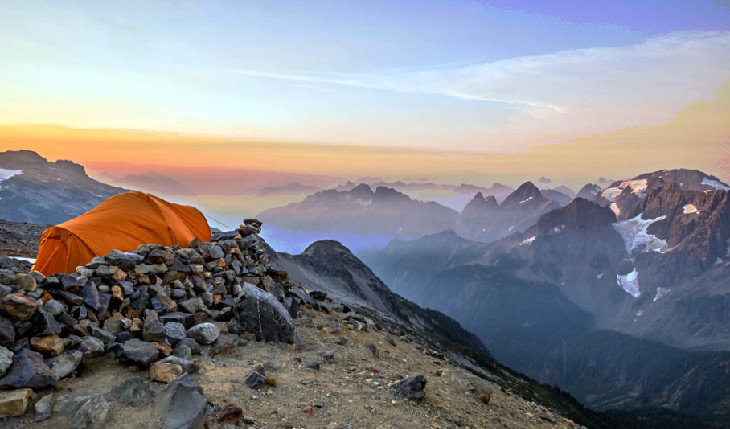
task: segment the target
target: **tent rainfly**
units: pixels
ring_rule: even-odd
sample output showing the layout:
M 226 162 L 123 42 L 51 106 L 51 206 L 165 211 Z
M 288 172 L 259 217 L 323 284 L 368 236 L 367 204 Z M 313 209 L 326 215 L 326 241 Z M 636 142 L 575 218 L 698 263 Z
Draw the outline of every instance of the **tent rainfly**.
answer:
M 46 275 L 57 273 L 70 273 L 75 271 L 76 267 L 88 263 L 93 257 L 106 254 L 115 249 L 122 251 L 133 251 L 141 244 L 159 244 L 168 246 L 177 245 L 188 248 L 192 240 L 211 241 L 211 231 L 203 214 L 194 207 L 168 202 L 156 196 L 136 191 L 118 194 L 108 199 L 86 213 L 59 225 L 46 229 L 41 237 L 39 252 L 35 262 L 34 269 Z

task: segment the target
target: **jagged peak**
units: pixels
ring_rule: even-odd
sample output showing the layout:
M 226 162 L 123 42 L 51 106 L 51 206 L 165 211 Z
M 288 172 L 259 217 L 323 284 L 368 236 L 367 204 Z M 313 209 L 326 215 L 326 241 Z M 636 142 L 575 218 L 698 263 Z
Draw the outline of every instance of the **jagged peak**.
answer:
M 31 150 L 8 150 L 10 151 L 0 152 L 0 167 L 7 168 L 11 168 L 25 167 L 37 165 L 43 165 L 47 163 L 47 159 L 43 157 L 36 152 Z
M 507 207 L 519 205 L 531 200 L 544 201 L 545 199 L 538 187 L 531 182 L 527 181 L 521 185 L 504 200 L 501 207 Z

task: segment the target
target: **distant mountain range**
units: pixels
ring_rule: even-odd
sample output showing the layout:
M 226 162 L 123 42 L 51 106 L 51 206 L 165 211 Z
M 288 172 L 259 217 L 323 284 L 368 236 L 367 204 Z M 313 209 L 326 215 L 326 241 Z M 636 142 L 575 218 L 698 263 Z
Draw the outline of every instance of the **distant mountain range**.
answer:
M 396 240 L 382 250 L 363 253 L 364 260 L 393 290 L 421 305 L 443 311 L 480 336 L 497 358 L 539 380 L 559 385 L 595 408 L 667 407 L 718 422 L 730 417 L 727 406 L 730 400 L 730 279 L 730 199 L 727 185 L 715 177 L 693 170 L 657 171 L 610 184 L 607 188 L 587 185 L 569 205 L 545 211 L 530 227 L 489 244 L 464 239 L 451 230 L 408 241 Z M 471 203 L 474 219 L 498 210 L 495 202 L 485 199 Z M 528 186 L 521 200 L 507 199 L 501 206 L 513 206 L 536 194 Z M 536 200 L 536 210 L 551 202 Z
M 72 162 L 62 160 L 50 162 L 33 151 L 20 150 L 22 151 L 8 151 L 0 153 L 0 219 L 43 224 L 55 224 L 64 222 L 89 210 L 113 195 L 125 191 L 123 188 L 115 187 L 96 181 L 87 175 L 83 166 Z
M 570 202 L 571 197 L 554 190 L 542 191 L 529 181 L 507 195 L 500 204 L 494 195 L 486 197 L 479 191 L 461 212 L 434 202 L 422 202 L 392 188 L 378 187 L 374 190 L 364 182 L 348 190 L 327 190 L 310 195 L 301 202 L 263 211 L 257 216 L 268 224 L 294 231 L 312 231 L 358 233 L 363 235 L 374 234 L 396 238 L 412 238 L 449 229 L 453 229 L 463 236 L 487 242 L 525 229 L 533 224 L 540 215 Z
M 256 196 L 263 197 L 267 196 L 288 195 L 292 195 L 311 194 L 322 190 L 319 187 L 311 185 L 306 185 L 299 182 L 291 182 L 285 185 L 275 186 L 268 186 L 261 189 L 256 193 Z

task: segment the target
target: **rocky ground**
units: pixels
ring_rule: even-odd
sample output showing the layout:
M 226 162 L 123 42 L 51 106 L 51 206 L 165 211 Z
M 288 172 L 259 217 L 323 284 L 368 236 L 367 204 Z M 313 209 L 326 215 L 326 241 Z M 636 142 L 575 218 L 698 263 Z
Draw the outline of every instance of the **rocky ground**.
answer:
M 42 225 L 20 222 L 14 222 L 0 219 L 0 255 L 17 256 L 29 257 L 34 258 L 38 251 L 40 236 L 48 225 Z
M 271 267 L 257 220 L 246 220 L 238 231 L 218 237 L 211 243 L 194 243 L 191 248 L 172 248 L 156 245 L 142 245 L 134 252 L 115 252 L 93 260 L 73 274 L 48 276 L 7 265 L 0 269 L 0 416 L 1 427 L 22 428 L 129 428 L 276 427 L 437 428 L 458 427 L 489 428 L 575 427 L 572 422 L 511 392 L 507 374 L 490 373 L 405 326 L 364 313 L 290 280 L 286 272 Z
M 533 402 L 522 399 L 488 381 L 484 380 L 417 345 L 377 330 L 361 331 L 343 319 L 347 315 L 309 310 L 296 320 L 303 344 L 299 347 L 285 344 L 248 341 L 214 356 L 201 356 L 195 359 L 201 370 L 191 376 L 202 388 L 204 396 L 210 403 L 208 427 L 227 427 L 218 419 L 226 412 L 240 408 L 241 418 L 230 417 L 229 427 L 290 428 L 451 428 L 460 427 L 483 428 L 568 428 L 577 426 Z M 37 422 L 33 404 L 24 416 L 8 419 L 0 423 L 5 427 L 22 428 L 96 427 L 153 428 L 163 427 L 157 403 L 166 384 L 150 381 L 148 372 L 120 364 L 109 358 L 97 358 L 85 365 L 79 375 L 65 380 L 53 389 L 37 390 L 32 402 L 49 397 L 55 402 L 51 418 Z M 389 385 L 414 372 L 423 374 L 426 380 L 423 401 L 408 400 Z M 137 378 L 136 393 L 129 386 L 125 395 L 138 398 L 140 403 L 137 407 L 130 398 L 118 398 L 112 393 L 81 412 L 73 404 L 86 401 L 103 392 L 119 392 L 121 385 Z M 264 384 L 255 388 L 248 387 L 245 380 L 254 370 L 264 375 Z M 331 360 L 325 359 L 324 352 L 334 352 Z

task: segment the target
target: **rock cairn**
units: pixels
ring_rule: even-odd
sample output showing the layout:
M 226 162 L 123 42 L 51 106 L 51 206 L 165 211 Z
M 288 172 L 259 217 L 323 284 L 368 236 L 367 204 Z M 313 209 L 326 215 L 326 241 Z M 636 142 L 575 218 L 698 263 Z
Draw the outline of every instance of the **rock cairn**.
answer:
M 123 363 L 149 369 L 151 377 L 166 383 L 198 369 L 191 355 L 216 353 L 237 346 L 240 336 L 261 341 L 281 341 L 295 344 L 298 340 L 293 321 L 301 305 L 329 306 L 318 293 L 309 294 L 303 287 L 289 280 L 286 272 L 270 267 L 265 244 L 259 236 L 261 221 L 247 218 L 236 232 L 219 234 L 211 243 L 193 242 L 188 249 L 150 244 L 141 245 L 133 252 L 116 251 L 97 257 L 71 274 L 58 274 L 45 277 L 38 272 L 22 273 L 0 270 L 0 389 L 34 389 L 52 386 L 75 371 L 80 364 L 92 357 L 110 354 Z

